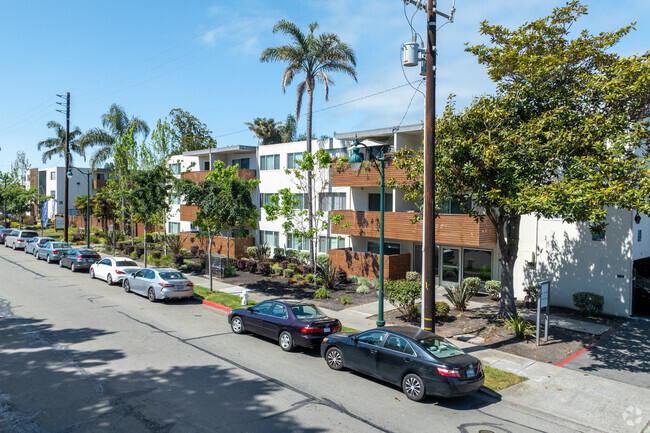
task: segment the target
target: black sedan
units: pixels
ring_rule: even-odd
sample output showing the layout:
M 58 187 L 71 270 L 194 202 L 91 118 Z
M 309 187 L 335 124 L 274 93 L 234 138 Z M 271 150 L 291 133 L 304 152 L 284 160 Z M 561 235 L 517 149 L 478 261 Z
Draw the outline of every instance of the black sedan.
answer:
M 315 305 L 291 300 L 277 299 L 262 302 L 251 307 L 232 310 L 228 317 L 228 321 L 234 333 L 240 334 L 246 331 L 277 340 L 281 348 L 286 351 L 292 350 L 294 346 L 298 346 L 310 348 L 320 345 L 323 338 L 342 329 L 340 321 L 329 317 L 325 314 Z
M 3 228 L 5 229 L 0 229 L 0 243 L 4 244 L 6 239 L 7 235 L 13 231 L 13 229 L 9 229 Z
M 410 327 L 387 327 L 374 329 L 359 333 L 344 332 L 332 335 L 324 339 L 321 345 L 321 354 L 331 369 L 340 370 L 345 367 L 400 386 L 410 400 L 421 401 L 428 395 L 451 397 L 466 395 L 476 391 L 483 385 L 484 377 L 482 364 L 478 359 L 465 353 L 448 341 L 432 332 Z
M 72 272 L 76 272 L 78 270 L 88 270 L 95 263 L 101 259 L 101 257 L 95 250 L 83 248 L 72 248 L 74 249 L 67 250 L 64 255 L 60 258 L 59 263 L 60 267 L 66 267 L 70 268 Z

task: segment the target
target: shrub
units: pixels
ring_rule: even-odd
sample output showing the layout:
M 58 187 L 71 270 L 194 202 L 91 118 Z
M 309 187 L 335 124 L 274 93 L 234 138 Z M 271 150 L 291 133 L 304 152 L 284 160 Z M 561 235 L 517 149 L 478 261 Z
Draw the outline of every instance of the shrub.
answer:
M 130 255 L 135 251 L 135 249 L 133 245 L 129 243 L 125 244 L 123 249 L 125 253 L 125 254 Z
M 251 273 L 255 273 L 257 269 L 257 262 L 253 260 L 249 260 L 246 264 L 246 271 L 250 272 Z
M 280 260 L 280 264 L 283 269 L 287 269 L 287 268 L 289 264 L 290 263 L 286 260 L 282 260 L 281 262 Z
M 301 263 L 305 264 L 309 262 L 310 253 L 307 251 L 302 251 L 298 252 L 298 257 L 297 257 L 300 261 Z
M 463 280 L 461 284 L 465 284 L 468 288 L 470 290 L 476 294 L 480 289 L 480 284 L 481 282 L 480 278 L 476 277 L 468 277 L 464 279 Z
M 324 287 L 322 287 L 317 290 L 314 293 L 313 297 L 316 299 L 325 299 L 329 298 L 329 290 L 328 290 Z
M 327 254 L 321 254 L 317 256 L 316 261 L 317 266 L 320 266 L 324 268 L 329 268 L 329 255 Z
M 271 267 L 271 274 L 274 276 L 279 276 L 282 274 L 283 270 L 281 266 L 277 264 L 276 264 Z
M 347 272 L 344 270 L 341 269 L 337 270 L 335 274 L 336 282 L 340 283 L 341 284 L 346 284 L 348 281 Z
M 369 279 L 370 278 L 364 277 L 360 277 L 358 280 L 358 284 L 361 285 L 363 285 L 369 287 L 374 287 L 374 286 Z
M 281 262 L 285 261 L 287 257 L 283 248 L 274 248 L 273 260 L 277 262 Z
M 359 280 L 359 277 L 354 275 L 351 275 L 347 277 L 349 282 L 354 284 L 358 284 Z
M 285 251 L 286 257 L 291 258 L 298 258 L 298 251 L 294 249 L 288 249 Z
M 192 256 L 194 257 L 198 257 L 199 247 L 198 245 L 192 245 L 190 251 Z
M 323 284 L 323 278 L 320 278 L 320 277 L 316 279 L 316 283 L 320 285 Z
M 583 315 L 590 316 L 598 315 L 602 313 L 604 304 L 604 297 L 600 295 L 594 293 L 588 292 L 578 292 L 573 294 L 573 303 L 580 311 Z
M 464 311 L 466 308 L 468 303 L 473 296 L 475 296 L 478 291 L 477 287 L 471 283 L 469 284 L 466 283 L 467 279 L 465 279 L 459 286 L 455 288 L 445 285 L 444 288 L 446 292 L 443 296 L 448 299 L 455 308 L 460 311 Z
M 314 281 L 315 279 L 315 275 L 310 273 L 311 274 L 306 274 L 304 277 L 306 281 L 310 283 Z
M 518 316 L 509 316 L 509 319 L 504 320 L 506 328 L 512 329 L 515 333 L 516 337 L 525 339 L 529 336 L 534 336 L 534 325 L 523 318 Z
M 290 278 L 289 278 L 288 282 L 289 284 L 293 284 L 297 283 L 297 279 L 292 277 Z
M 539 294 L 539 286 L 535 285 L 530 285 L 526 290 L 525 288 L 525 292 L 527 292 L 529 297 L 529 302 L 533 304 L 534 306 L 537 302 L 537 301 Z
M 184 263 L 185 258 L 184 257 L 182 254 L 175 254 L 173 257 L 173 261 L 174 265 L 178 266 L 182 266 Z
M 162 255 L 162 252 L 157 250 L 153 250 L 151 255 L 153 259 L 161 259 Z
M 248 260 L 242 259 L 238 259 L 235 265 L 239 271 L 246 271 L 247 267 Z
M 409 318 L 413 317 L 416 300 L 420 298 L 421 294 L 421 286 L 417 281 L 398 280 L 393 281 L 387 281 L 384 285 L 385 294 L 388 301 L 398 307 L 399 310 Z
M 151 235 L 153 242 L 160 243 L 160 242 L 164 242 L 165 236 L 166 235 L 162 232 L 152 232 Z
M 268 262 L 259 262 L 257 266 L 257 270 L 261 275 L 265 276 L 269 276 L 271 273 L 271 264 Z
M 246 251 L 249 257 L 257 257 L 258 253 L 258 248 L 254 246 L 251 246 L 246 248 Z
M 420 281 L 421 279 L 421 277 L 419 273 L 414 271 L 410 271 L 406 273 L 406 280 L 409 281 Z
M 290 278 L 292 278 L 294 275 L 294 271 L 290 269 L 284 269 L 283 272 L 283 276 Z
M 341 302 L 343 305 L 350 304 L 350 300 L 348 296 L 344 296 L 346 297 L 341 298 Z
M 181 254 L 186 257 L 187 257 L 191 256 L 190 252 L 188 250 L 184 249 L 181 248 L 180 250 L 180 254 Z
M 485 288 L 485 289 L 491 299 L 497 301 L 500 299 L 501 288 L 501 284 L 500 281 L 492 280 L 486 281 Z
M 294 271 L 294 273 L 298 271 L 298 264 L 293 263 L 289 262 L 286 267 L 286 269 L 290 269 Z
M 303 265 L 303 275 L 311 274 L 313 273 L 313 269 L 312 266 L 308 265 Z
M 436 313 L 435 313 L 437 317 L 446 317 L 448 314 L 450 310 L 450 306 L 446 302 L 438 301 L 440 302 L 435 302 L 435 309 Z
M 138 258 L 138 256 L 137 256 L 135 251 L 133 251 L 128 255 L 132 258 Z
M 237 268 L 232 264 L 230 264 L 226 266 L 224 270 L 224 277 L 233 277 L 237 275 L 236 270 L 237 272 Z
M 356 290 L 357 293 L 364 294 L 369 294 L 371 291 L 369 287 L 365 285 L 359 285 Z
M 143 255 L 144 255 L 144 247 L 142 246 L 136 246 L 135 251 L 136 251 L 136 255 L 139 257 Z

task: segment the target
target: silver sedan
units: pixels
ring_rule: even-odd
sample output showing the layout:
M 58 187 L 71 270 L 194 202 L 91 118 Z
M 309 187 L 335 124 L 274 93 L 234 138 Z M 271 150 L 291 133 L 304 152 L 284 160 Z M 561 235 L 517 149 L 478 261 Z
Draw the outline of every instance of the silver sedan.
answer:
M 55 241 L 55 239 L 50 237 L 36 237 L 28 240 L 25 246 L 25 254 L 31 254 L 36 256 L 36 250 L 47 242 L 50 241 Z
M 123 287 L 126 293 L 133 292 L 145 296 L 152 302 L 160 299 L 185 298 L 192 298 L 194 294 L 194 284 L 183 274 L 177 270 L 172 268 L 145 268 L 129 276 L 123 280 Z
M 72 246 L 64 242 L 60 242 L 48 241 L 37 249 L 36 259 L 45 259 L 47 263 L 58 262 L 62 256 L 66 254 L 68 250 L 72 249 Z

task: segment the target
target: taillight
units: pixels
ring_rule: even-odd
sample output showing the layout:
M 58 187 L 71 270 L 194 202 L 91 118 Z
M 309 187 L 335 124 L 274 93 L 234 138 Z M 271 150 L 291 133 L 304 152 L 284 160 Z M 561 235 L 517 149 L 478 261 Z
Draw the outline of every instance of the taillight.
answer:
M 321 328 L 314 327 L 310 325 L 306 326 L 301 329 L 301 333 L 310 334 L 321 334 L 323 333 L 323 329 Z
M 173 284 L 165 283 L 159 283 L 159 286 L 166 288 L 171 288 L 175 286 Z
M 26 242 L 22 239 L 17 239 L 17 242 Z
M 80 260 L 84 258 L 83 257 L 82 255 L 79 255 L 76 259 Z
M 340 325 L 337 325 L 331 328 L 332 330 L 332 332 L 337 332 L 342 330 L 342 325 L 338 324 Z
M 440 375 L 448 377 L 456 377 L 460 378 L 460 374 L 459 370 L 455 369 L 448 369 L 440 367 L 437 367 L 437 370 Z
M 481 362 L 480 361 L 478 362 L 477 375 L 480 375 L 483 370 L 483 366 Z
M 59 251 L 55 250 L 53 250 L 53 254 L 59 254 Z
M 116 270 L 115 273 L 118 275 L 123 275 L 126 273 L 120 270 Z
M 187 284 L 187 287 L 194 287 L 194 284 L 191 282 Z

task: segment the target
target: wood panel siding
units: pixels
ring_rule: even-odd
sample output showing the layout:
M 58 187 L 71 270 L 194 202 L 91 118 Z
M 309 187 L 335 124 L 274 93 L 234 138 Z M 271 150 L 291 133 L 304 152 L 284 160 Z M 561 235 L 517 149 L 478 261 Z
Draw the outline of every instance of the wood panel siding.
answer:
M 346 249 L 329 250 L 329 255 L 332 269 L 337 270 L 343 270 L 349 275 L 353 275 L 375 279 L 379 277 L 379 254 L 352 251 L 346 248 Z M 401 254 L 397 255 L 384 255 L 384 280 L 391 280 L 404 279 L 411 266 L 411 254 Z
M 107 186 L 107 180 L 99 179 L 93 179 L 92 183 L 92 187 L 95 191 L 96 190 L 100 188 L 103 188 Z
M 194 171 L 190 172 L 182 173 L 181 177 L 188 179 L 195 183 L 197 183 L 204 180 L 206 176 L 211 171 Z M 237 169 L 236 176 L 246 180 L 256 179 L 256 169 Z
M 356 172 L 350 168 L 348 163 L 343 163 L 339 165 L 342 169 L 340 172 L 336 167 L 335 163 L 331 170 L 331 181 L 333 187 L 361 187 L 378 186 L 380 177 L 379 169 L 371 165 L 366 164 L 366 167 L 362 167 Z M 406 181 L 406 171 L 398 169 L 389 161 L 385 167 L 385 180 L 387 181 L 394 179 L 398 184 Z
M 481 222 L 475 222 L 473 218 L 467 215 L 442 214 L 435 222 L 436 232 L 436 243 L 465 246 L 482 246 L 496 243 L 496 230 L 490 221 L 486 219 Z M 375 238 L 379 238 L 380 212 L 342 210 L 344 211 L 333 211 L 332 215 L 342 215 L 345 219 L 338 225 L 331 224 L 331 234 L 361 236 Z M 405 212 L 385 212 L 384 235 L 386 239 L 391 239 L 413 241 L 422 241 L 422 221 L 412 224 L 414 214 Z M 347 227 L 343 226 L 347 223 Z
M 180 220 L 182 221 L 191 222 L 193 223 L 196 219 L 196 217 L 198 210 L 197 206 L 180 205 Z
M 243 238 L 230 238 L 230 258 L 236 258 L 247 257 L 246 249 L 251 246 L 255 246 L 255 237 L 245 237 Z M 207 253 L 208 249 L 208 241 L 207 237 L 201 237 L 198 233 L 192 232 L 181 232 L 180 235 L 183 248 L 189 251 L 194 244 Z M 224 256 L 228 254 L 228 238 L 226 237 L 217 236 L 213 238 L 212 247 L 212 254 L 219 254 Z

